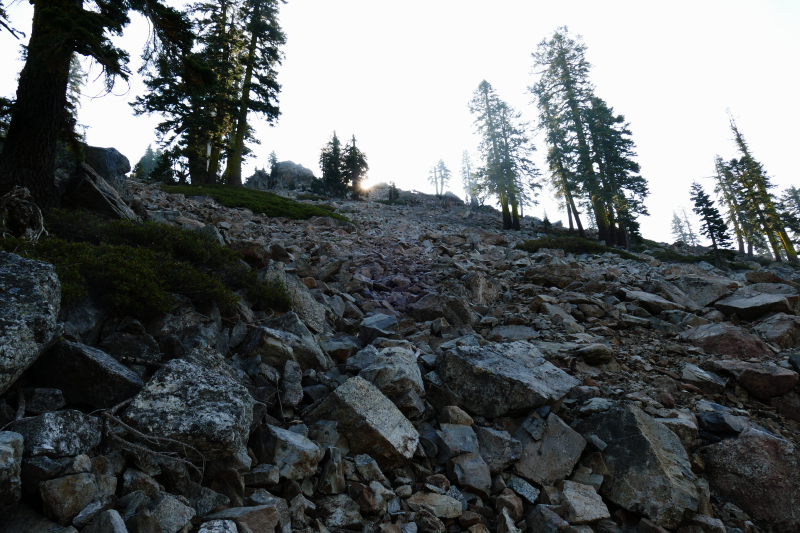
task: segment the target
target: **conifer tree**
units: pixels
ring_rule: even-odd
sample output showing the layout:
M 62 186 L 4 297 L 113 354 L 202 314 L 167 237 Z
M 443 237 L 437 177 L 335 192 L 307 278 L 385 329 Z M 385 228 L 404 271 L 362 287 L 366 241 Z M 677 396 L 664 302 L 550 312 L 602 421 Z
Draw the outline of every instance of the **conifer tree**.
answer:
M 269 156 L 269 165 L 270 167 L 268 181 L 268 189 L 274 189 L 277 184 L 277 168 L 278 160 L 275 151 L 272 151 Z
M 343 163 L 343 157 L 341 143 L 335 131 L 330 140 L 323 148 L 320 157 L 320 165 L 322 172 L 322 178 L 325 189 L 331 194 L 335 196 L 340 196 L 344 194 L 347 188 L 342 171 Z
M 793 186 L 791 186 L 783 192 L 779 200 L 778 208 L 780 212 L 781 218 L 785 227 L 791 230 L 794 234 L 795 239 L 800 238 L 800 190 Z
M 698 246 L 699 242 L 698 241 L 697 236 L 694 231 L 691 223 L 688 217 L 685 207 L 681 207 L 681 212 L 683 216 L 683 221 L 685 225 L 686 235 L 686 244 L 693 246 Z
M 711 239 L 717 266 L 717 268 L 724 268 L 724 262 L 719 252 L 719 247 L 724 247 L 729 244 L 730 238 L 727 232 L 728 228 L 722 217 L 710 198 L 705 192 L 699 183 L 693 182 L 690 196 L 694 203 L 693 211 L 701 218 L 701 226 L 700 233 Z
M 688 237 L 684 223 L 682 219 L 673 211 L 673 217 L 671 223 L 671 232 L 676 241 L 681 241 L 688 245 Z
M 473 207 L 478 205 L 476 182 L 471 159 L 468 151 L 464 150 L 462 154 L 461 170 L 462 184 L 465 195 L 465 203 Z
M 362 180 L 366 177 L 366 173 L 369 168 L 365 154 L 358 149 L 355 136 L 353 135 L 351 140 L 344 149 L 344 154 L 342 162 L 342 179 L 345 185 L 350 188 L 353 198 L 357 200 L 360 196 Z

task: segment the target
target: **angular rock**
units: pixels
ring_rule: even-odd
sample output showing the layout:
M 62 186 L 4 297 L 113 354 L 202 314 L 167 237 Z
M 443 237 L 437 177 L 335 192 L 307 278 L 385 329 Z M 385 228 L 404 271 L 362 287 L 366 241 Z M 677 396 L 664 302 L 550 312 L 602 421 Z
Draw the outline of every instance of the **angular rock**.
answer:
M 237 525 L 234 521 L 228 520 L 212 520 L 203 524 L 198 531 L 198 533 L 238 533 Z
M 545 360 L 537 348 L 525 341 L 484 347 L 460 347 L 442 352 L 436 360 L 436 371 L 449 388 L 461 395 L 461 405 L 470 411 L 488 418 L 526 413 L 533 408 L 559 401 L 580 382 Z
M 499 516 L 497 520 L 497 533 L 520 533 L 520 529 L 515 526 L 514 519 L 510 516 L 508 508 L 503 507 L 501 511 Z
M 746 320 L 754 320 L 768 313 L 774 312 L 794 314 L 800 298 L 797 294 L 797 290 L 792 287 L 786 286 L 786 292 L 778 292 L 780 285 L 774 284 L 759 284 L 747 286 L 737 290 L 734 294 L 722 300 L 716 302 L 714 306 L 726 315 L 736 314 L 739 318 Z
M 181 502 L 177 497 L 169 494 L 164 494 L 147 504 L 147 508 L 161 525 L 163 533 L 176 533 L 184 527 L 195 515 L 195 510 Z
M 117 482 L 116 477 L 83 473 L 58 478 L 43 482 L 38 486 L 41 495 L 46 516 L 62 525 L 67 525 L 89 504 L 106 496 L 114 494 Z
M 492 328 L 486 338 L 491 341 L 500 342 L 528 341 L 529 340 L 539 338 L 540 333 L 531 327 L 522 325 L 502 325 Z
M 262 327 L 251 329 L 240 347 L 241 354 L 250 357 L 257 355 L 261 357 L 262 362 L 276 368 L 282 368 L 287 360 L 294 360 L 299 364 L 302 370 L 313 369 L 319 371 L 323 371 L 333 366 L 332 362 L 316 344 L 288 332 Z
M 245 485 L 248 486 L 272 486 L 278 484 L 280 476 L 280 470 L 278 466 L 270 464 L 259 464 L 248 472 L 243 476 Z
M 23 445 L 23 436 L 18 433 L 3 430 L 0 434 L 0 510 L 5 508 L 14 504 L 20 499 L 22 483 L 21 478 L 21 469 Z
M 385 395 L 391 399 L 396 400 L 409 391 L 413 391 L 418 395 L 424 395 L 425 391 L 420 371 L 414 354 L 409 350 L 398 347 L 389 347 L 380 351 L 374 362 L 360 372 L 359 376 L 372 383 Z
M 138 216 L 126 203 L 114 187 L 113 187 L 87 164 L 83 162 L 70 176 L 66 186 L 66 190 L 62 198 L 62 206 L 70 208 L 80 208 L 100 213 L 112 219 L 127 220 L 138 220 Z
M 256 454 L 260 462 L 267 462 L 278 466 L 281 478 L 300 480 L 309 477 L 315 473 L 318 464 L 322 458 L 324 452 L 320 446 L 300 434 L 274 426 L 265 425 L 261 432 L 259 449 Z
M 539 497 L 540 491 L 535 488 L 522 478 L 514 475 L 512 475 L 507 482 L 507 487 L 523 498 L 530 504 L 534 504 Z
M 700 326 L 680 333 L 679 337 L 690 342 L 694 345 L 700 347 L 708 353 L 733 357 L 738 359 L 759 358 L 772 354 L 772 350 L 758 337 L 741 328 L 728 323 L 719 323 Z
M 47 263 L 26 259 L 14 254 L 0 251 L 0 394 L 4 394 L 23 372 L 48 348 L 56 341 L 61 332 L 61 328 L 57 322 L 61 298 L 61 287 L 53 266 Z
M 483 498 L 488 498 L 490 491 L 492 481 L 490 471 L 488 466 L 480 455 L 476 453 L 466 453 L 450 459 L 447 463 L 447 467 L 448 477 L 458 485 L 462 489 L 474 493 Z
M 479 448 L 479 452 L 489 467 L 492 474 L 497 474 L 501 472 L 520 458 L 522 453 L 522 444 L 519 440 L 512 438 L 508 432 L 480 426 L 475 426 L 474 431 L 477 437 Z
M 280 393 L 281 405 L 291 407 L 295 407 L 303 400 L 303 388 L 301 383 L 302 379 L 302 371 L 298 363 L 293 360 L 288 360 L 284 365 L 283 373 L 280 382 Z
M 367 454 L 363 454 L 361 455 L 357 455 L 354 459 L 356 469 L 363 479 L 368 482 L 377 481 L 383 483 L 387 483 L 386 479 L 378 466 L 377 461 Z
M 61 307 L 59 314 L 58 321 L 63 323 L 64 335 L 74 337 L 78 342 L 95 347 L 98 343 L 103 324 L 108 318 L 108 313 L 90 295 L 70 301 Z
M 250 533 L 271 532 L 288 533 L 291 524 L 288 519 L 289 511 L 285 500 L 273 496 L 269 504 L 254 506 L 233 508 L 218 512 L 206 518 L 213 520 L 230 521 L 235 523 L 239 533 Z
M 657 315 L 663 311 L 674 310 L 685 310 L 684 306 L 669 301 L 656 295 L 641 291 L 637 291 L 626 289 L 622 289 L 615 295 L 622 300 L 634 302 L 652 314 Z
M 471 426 L 441 423 L 440 430 L 436 432 L 437 437 L 436 444 L 439 452 L 438 457 L 438 463 L 443 464 L 451 458 L 467 453 L 477 453 L 479 448 L 477 437 Z
M 761 400 L 785 394 L 791 390 L 798 383 L 798 374 L 791 370 L 767 363 L 754 363 L 731 360 L 709 360 L 704 366 L 721 374 L 734 376 L 738 384 L 745 389 L 753 396 Z
M 110 509 L 103 512 L 92 521 L 88 526 L 81 530 L 81 533 L 128 533 L 128 529 L 126 525 L 118 511 Z
M 358 376 L 348 380 L 327 397 L 322 403 L 306 414 L 306 420 L 313 422 L 322 419 L 338 421 L 338 431 L 348 439 L 353 453 L 365 453 L 377 458 L 382 468 L 394 468 L 412 457 L 418 445 L 419 435 L 413 426 L 389 399 L 384 396 L 375 386 Z
M 416 505 L 425 506 L 438 518 L 456 518 L 460 516 L 462 511 L 462 503 L 455 499 L 445 495 L 419 491 L 406 500 L 409 504 Z
M 56 411 L 62 408 L 66 405 L 62 391 L 56 388 L 39 388 L 27 387 L 23 390 L 25 398 L 25 412 L 36 415 Z
M 38 385 L 57 388 L 62 391 L 67 402 L 71 404 L 86 404 L 97 409 L 111 407 L 136 395 L 144 385 L 141 378 L 137 374 L 120 363 L 103 351 L 78 343 L 62 340 L 44 354 L 31 369 L 31 380 Z
M 796 512 L 800 501 L 800 463 L 795 445 L 769 433 L 747 428 L 737 439 L 727 439 L 706 448 L 706 470 L 710 483 L 723 498 L 732 502 L 757 520 L 763 520 L 780 533 L 800 531 L 800 515 Z
M 587 345 L 580 348 L 574 352 L 574 356 L 583 358 L 584 362 L 589 365 L 594 366 L 611 362 L 614 354 L 613 350 L 608 345 L 596 343 Z
M 101 443 L 101 430 L 102 424 L 99 419 L 74 410 L 64 410 L 22 419 L 13 424 L 12 429 L 23 436 L 25 444 L 23 456 L 28 457 L 43 455 L 54 457 L 76 456 L 87 452 Z
M 324 307 L 316 301 L 307 288 L 296 276 L 290 275 L 285 275 L 285 284 L 293 303 L 292 308 L 297 314 L 304 324 L 315 334 L 330 334 L 332 331 L 326 320 L 326 312 Z
M 359 336 L 360 340 L 366 344 L 372 343 L 376 338 L 383 337 L 389 337 L 397 333 L 398 322 L 396 316 L 377 313 L 363 319 L 360 324 L 360 331 Z
M 341 494 L 345 492 L 346 486 L 344 463 L 341 452 L 337 447 L 328 447 L 325 453 L 325 461 L 319 483 L 318 490 L 323 494 Z
M 144 433 L 165 437 L 189 444 L 201 452 L 207 460 L 222 459 L 237 455 L 246 445 L 253 416 L 253 401 L 246 389 L 229 377 L 182 359 L 177 359 L 168 362 L 156 373 L 124 413 L 124 421 Z
M 325 525 L 329 528 L 353 528 L 362 525 L 362 518 L 359 505 L 344 493 L 337 495 L 323 497 L 317 500 L 317 509 L 324 519 Z
M 694 276 L 689 275 L 685 275 L 672 282 L 684 292 L 687 296 L 701 307 L 707 307 L 722 298 L 732 293 L 739 286 L 736 282 L 726 278 Z
M 754 325 L 755 330 L 765 341 L 774 343 L 780 347 L 785 349 L 800 346 L 800 317 L 783 313 L 779 313 L 766 316 Z
M 522 456 L 515 466 L 515 471 L 521 476 L 539 485 L 549 486 L 562 479 L 566 478 L 577 463 L 586 445 L 584 438 L 555 415 L 551 414 L 544 421 L 535 414 L 524 422 L 513 436 L 522 443 Z
M 564 518 L 571 524 L 586 524 L 610 518 L 610 514 L 607 507 L 600 496 L 593 487 L 569 481 L 562 481 L 558 486 L 561 493 L 561 499 L 566 511 Z
M 444 318 L 453 326 L 471 325 L 477 321 L 477 317 L 463 300 L 438 293 L 430 293 L 408 307 L 406 311 L 408 315 L 420 322 L 432 321 L 438 318 Z
M 670 529 L 677 527 L 686 510 L 697 511 L 699 499 L 688 457 L 678 437 L 667 428 L 633 405 L 626 405 L 593 415 L 577 424 L 576 428 L 582 435 L 596 435 L 608 445 L 603 451 L 603 457 L 610 473 L 600 492 L 605 498 L 629 511 L 644 515 Z
M 681 380 L 694 386 L 708 394 L 717 394 L 722 392 L 727 384 L 727 380 L 720 377 L 713 373 L 702 369 L 692 364 L 688 363 L 683 366 L 682 371 Z

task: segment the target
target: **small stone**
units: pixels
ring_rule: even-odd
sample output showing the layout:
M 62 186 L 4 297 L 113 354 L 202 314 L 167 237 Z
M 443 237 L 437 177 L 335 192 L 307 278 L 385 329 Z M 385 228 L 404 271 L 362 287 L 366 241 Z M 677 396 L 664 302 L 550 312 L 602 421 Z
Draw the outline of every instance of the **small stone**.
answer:
M 563 481 L 557 486 L 561 492 L 562 502 L 566 508 L 566 512 L 565 519 L 571 524 L 585 524 L 594 522 L 603 519 L 610 518 L 610 514 L 605 504 L 600 496 L 593 487 L 569 481 Z

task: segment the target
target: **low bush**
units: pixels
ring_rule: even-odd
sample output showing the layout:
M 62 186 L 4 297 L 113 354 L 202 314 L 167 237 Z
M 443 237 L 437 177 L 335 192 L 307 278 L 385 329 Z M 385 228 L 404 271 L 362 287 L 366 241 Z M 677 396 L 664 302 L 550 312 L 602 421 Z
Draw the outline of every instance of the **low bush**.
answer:
M 88 294 L 94 295 L 115 314 L 149 319 L 154 313 L 169 311 L 175 303 L 174 294 L 183 295 L 194 301 L 216 300 L 224 316 L 235 316 L 239 297 L 234 291 L 243 289 L 249 298 L 270 307 L 284 311 L 291 308 L 291 300 L 285 287 L 274 281 L 260 282 L 255 271 L 243 266 L 241 254 L 218 244 L 195 232 L 153 222 L 107 221 L 86 213 L 52 210 L 45 220 L 50 236 L 35 243 L 17 238 L 0 238 L 0 249 L 53 264 L 62 284 L 62 304 Z
M 207 184 L 200 186 L 185 185 L 181 186 L 162 185 L 162 191 L 174 194 L 179 193 L 188 196 L 202 195 L 211 197 L 224 206 L 232 208 L 241 207 L 249 209 L 254 213 L 263 214 L 272 217 L 282 217 L 299 220 L 304 220 L 316 216 L 327 216 L 349 222 L 345 217 L 321 206 L 304 204 L 280 196 L 274 193 L 241 187 L 232 187 L 224 185 L 212 185 Z
M 620 256 L 625 259 L 640 260 L 640 258 L 623 250 L 601 244 L 595 241 L 578 237 L 559 235 L 554 235 L 533 240 L 529 240 L 517 244 L 515 248 L 526 251 L 530 253 L 536 253 L 540 248 L 561 249 L 566 253 L 581 254 L 601 254 L 609 252 Z

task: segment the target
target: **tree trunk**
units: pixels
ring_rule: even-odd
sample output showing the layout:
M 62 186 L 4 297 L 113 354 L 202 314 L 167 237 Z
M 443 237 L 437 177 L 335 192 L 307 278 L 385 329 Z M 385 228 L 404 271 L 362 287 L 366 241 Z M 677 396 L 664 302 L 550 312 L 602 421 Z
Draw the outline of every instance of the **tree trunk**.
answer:
M 575 217 L 576 224 L 578 228 L 580 238 L 586 238 L 586 234 L 579 216 L 579 214 L 574 202 L 571 192 L 565 188 L 565 193 L 567 197 L 568 201 L 568 208 L 572 208 L 571 209 Z
M 512 229 L 519 231 L 521 229 L 520 225 L 520 221 L 518 211 L 518 206 L 515 198 L 512 203 Z
M 787 255 L 789 261 L 796 264 L 799 263 L 798 258 L 793 245 L 787 233 L 784 228 L 779 228 L 779 236 Z
M 574 231 L 573 221 L 572 212 L 569 204 L 567 204 L 567 210 L 569 226 L 570 233 L 573 233 Z
M 228 186 L 242 187 L 242 164 L 244 144 L 244 140 L 247 127 L 247 115 L 249 104 L 250 84 L 251 84 L 255 60 L 255 53 L 257 46 L 258 38 L 255 31 L 253 31 L 248 50 L 248 56 L 247 65 L 242 90 L 235 136 L 226 172 Z M 258 17 L 258 9 L 253 15 L 254 18 Z
M 45 210 L 60 205 L 60 200 L 55 183 L 56 146 L 62 127 L 65 110 L 67 88 L 72 49 L 62 43 L 52 43 L 54 36 L 60 30 L 51 26 L 42 16 L 42 12 L 53 8 L 65 11 L 81 9 L 81 3 L 67 0 L 37 0 L 34 4 L 34 16 L 26 63 L 19 77 L 15 104 L 5 143 L 0 156 L 0 194 L 9 191 L 16 185 L 29 188 L 35 203 Z

